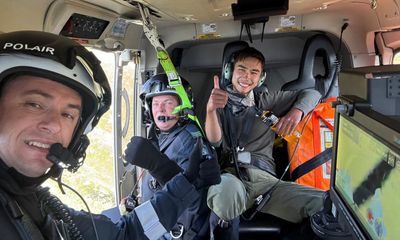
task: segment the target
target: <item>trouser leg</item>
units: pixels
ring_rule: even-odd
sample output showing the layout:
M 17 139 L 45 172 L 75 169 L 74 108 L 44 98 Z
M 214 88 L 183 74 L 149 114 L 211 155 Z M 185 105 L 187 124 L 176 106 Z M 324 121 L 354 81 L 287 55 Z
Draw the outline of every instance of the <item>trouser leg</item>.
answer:
M 226 173 L 221 175 L 221 184 L 211 186 L 208 191 L 207 198 L 207 204 L 210 209 L 219 217 L 224 220 L 228 221 L 240 216 L 246 209 L 248 198 L 245 186 L 238 178 L 231 174 Z
M 310 217 L 321 209 L 323 205 L 323 199 L 324 191 L 318 189 L 305 186 L 292 182 L 280 181 L 275 190 L 272 192 L 271 197 L 267 203 L 261 211 L 278 217 L 294 223 L 299 223 L 304 219 Z M 266 172 L 258 169 L 250 169 L 248 170 L 250 181 L 245 183 L 246 187 L 248 191 L 249 197 L 253 199 L 259 195 L 272 188 L 278 179 Z M 250 200 L 249 202 L 250 206 L 252 203 Z
M 216 215 L 215 213 L 211 213 L 210 219 L 211 239 L 212 240 L 239 240 L 239 233 L 238 229 L 239 229 L 240 218 L 238 217 L 232 220 L 227 221 L 223 220 Z
M 217 240 L 239 240 L 239 217 L 246 209 L 248 199 L 246 190 L 242 182 L 232 174 L 221 174 L 221 184 L 211 186 L 208 191 L 207 198 L 207 205 L 213 212 L 210 218 L 210 222 L 212 235 L 212 239 Z

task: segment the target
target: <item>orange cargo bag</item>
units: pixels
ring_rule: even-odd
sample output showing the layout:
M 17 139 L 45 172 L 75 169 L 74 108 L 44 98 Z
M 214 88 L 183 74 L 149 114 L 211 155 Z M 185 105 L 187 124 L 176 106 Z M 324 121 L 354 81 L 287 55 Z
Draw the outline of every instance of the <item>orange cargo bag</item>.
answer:
M 288 149 L 289 157 L 292 157 L 289 168 L 291 175 L 303 164 L 322 152 L 326 149 L 331 148 L 333 144 L 334 119 L 335 109 L 331 107 L 331 103 L 337 99 L 335 98 L 330 98 L 325 102 L 321 103 L 316 106 L 314 110 L 304 117 L 302 121 L 298 125 L 296 129 L 298 133 L 302 133 L 299 139 L 288 142 Z M 331 151 L 326 151 L 329 160 L 296 179 L 294 180 L 300 184 L 319 188 L 324 190 L 328 190 L 330 186 L 331 164 L 331 157 L 332 159 Z M 299 141 L 296 151 L 293 156 L 297 142 Z

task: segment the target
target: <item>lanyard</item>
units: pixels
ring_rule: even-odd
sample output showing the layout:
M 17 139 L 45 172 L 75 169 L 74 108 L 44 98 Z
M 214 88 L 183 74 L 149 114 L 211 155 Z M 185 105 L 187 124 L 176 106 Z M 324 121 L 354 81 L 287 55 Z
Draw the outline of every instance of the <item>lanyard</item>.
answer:
M 173 113 L 183 112 L 183 114 L 196 123 L 204 136 L 204 134 L 201 125 L 198 119 L 195 114 L 193 106 L 182 84 L 181 79 L 170 58 L 168 53 L 164 47 L 160 42 L 157 31 L 156 27 L 150 18 L 150 14 L 149 9 L 140 3 L 137 3 L 142 17 L 144 33 L 157 52 L 157 57 L 168 78 L 169 87 L 173 87 L 178 94 L 180 98 L 182 103 L 174 109 Z

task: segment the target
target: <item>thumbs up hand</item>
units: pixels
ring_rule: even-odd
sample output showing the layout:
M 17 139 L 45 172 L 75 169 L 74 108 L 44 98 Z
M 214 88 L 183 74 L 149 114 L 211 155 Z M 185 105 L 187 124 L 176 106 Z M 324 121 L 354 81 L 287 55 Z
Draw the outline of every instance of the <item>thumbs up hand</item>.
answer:
M 213 79 L 214 81 L 214 89 L 220 89 L 219 84 L 219 77 L 216 75 L 215 74 Z
M 224 108 L 227 103 L 228 99 L 228 95 L 227 92 L 219 88 L 219 77 L 215 75 L 214 78 L 214 87 L 212 91 L 211 92 L 207 105 L 207 112 L 212 112 L 216 111 L 216 109 L 220 108 Z

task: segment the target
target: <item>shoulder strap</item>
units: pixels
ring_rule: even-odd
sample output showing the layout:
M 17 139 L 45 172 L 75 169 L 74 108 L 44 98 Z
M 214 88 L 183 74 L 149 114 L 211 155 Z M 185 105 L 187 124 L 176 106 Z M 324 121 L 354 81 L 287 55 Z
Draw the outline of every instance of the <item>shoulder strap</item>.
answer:
M 256 110 L 254 106 L 249 108 L 248 109 L 248 113 L 247 111 L 246 116 L 241 122 L 242 125 L 240 135 L 238 139 L 239 146 L 244 146 L 248 142 L 250 134 L 254 124 L 254 122 L 256 118 Z
M 16 200 L 12 199 L 7 193 L 0 188 L 0 201 L 8 213 L 7 215 L 16 228 L 22 239 L 37 240 L 44 240 L 44 238 L 38 227 L 34 223 L 32 219 L 28 215 L 23 213 L 23 211 L 19 205 Z
M 176 129 L 171 133 L 170 133 L 165 141 L 161 143 L 159 147 L 161 152 L 164 152 L 172 142 L 173 142 L 180 132 L 185 130 L 189 132 L 189 133 L 194 139 L 198 137 L 202 137 L 203 136 L 201 130 L 197 127 L 198 126 L 193 124 L 189 124 L 184 127 L 181 127 Z
M 188 124 L 190 125 L 187 125 L 186 129 L 191 135 L 194 139 L 199 138 L 197 137 L 202 137 L 202 134 L 197 125 L 192 124 Z
M 208 216 L 206 219 L 199 217 L 192 225 L 183 235 L 183 240 L 192 240 L 197 238 L 199 233 L 200 233 L 208 231 L 209 223 L 209 213 Z
M 303 163 L 293 170 L 292 174 L 291 175 L 291 180 L 294 181 L 311 171 L 319 166 L 332 159 L 332 148 L 327 148 L 322 152 L 315 156 L 309 160 Z
M 161 152 L 164 152 L 168 147 L 174 140 L 178 134 L 180 132 L 185 128 L 180 128 L 178 129 L 174 129 L 176 130 L 169 134 L 168 133 L 167 139 L 163 142 L 161 143 L 159 147 Z
M 235 117 L 230 108 L 225 106 L 224 110 L 225 118 L 223 123 L 224 125 L 223 129 L 228 132 L 227 135 L 229 139 L 229 143 L 228 144 L 230 148 L 234 149 L 237 147 L 242 147 L 248 142 L 249 136 L 253 127 L 256 116 L 256 110 L 255 106 L 251 107 L 245 109 L 243 113 L 239 116 Z

